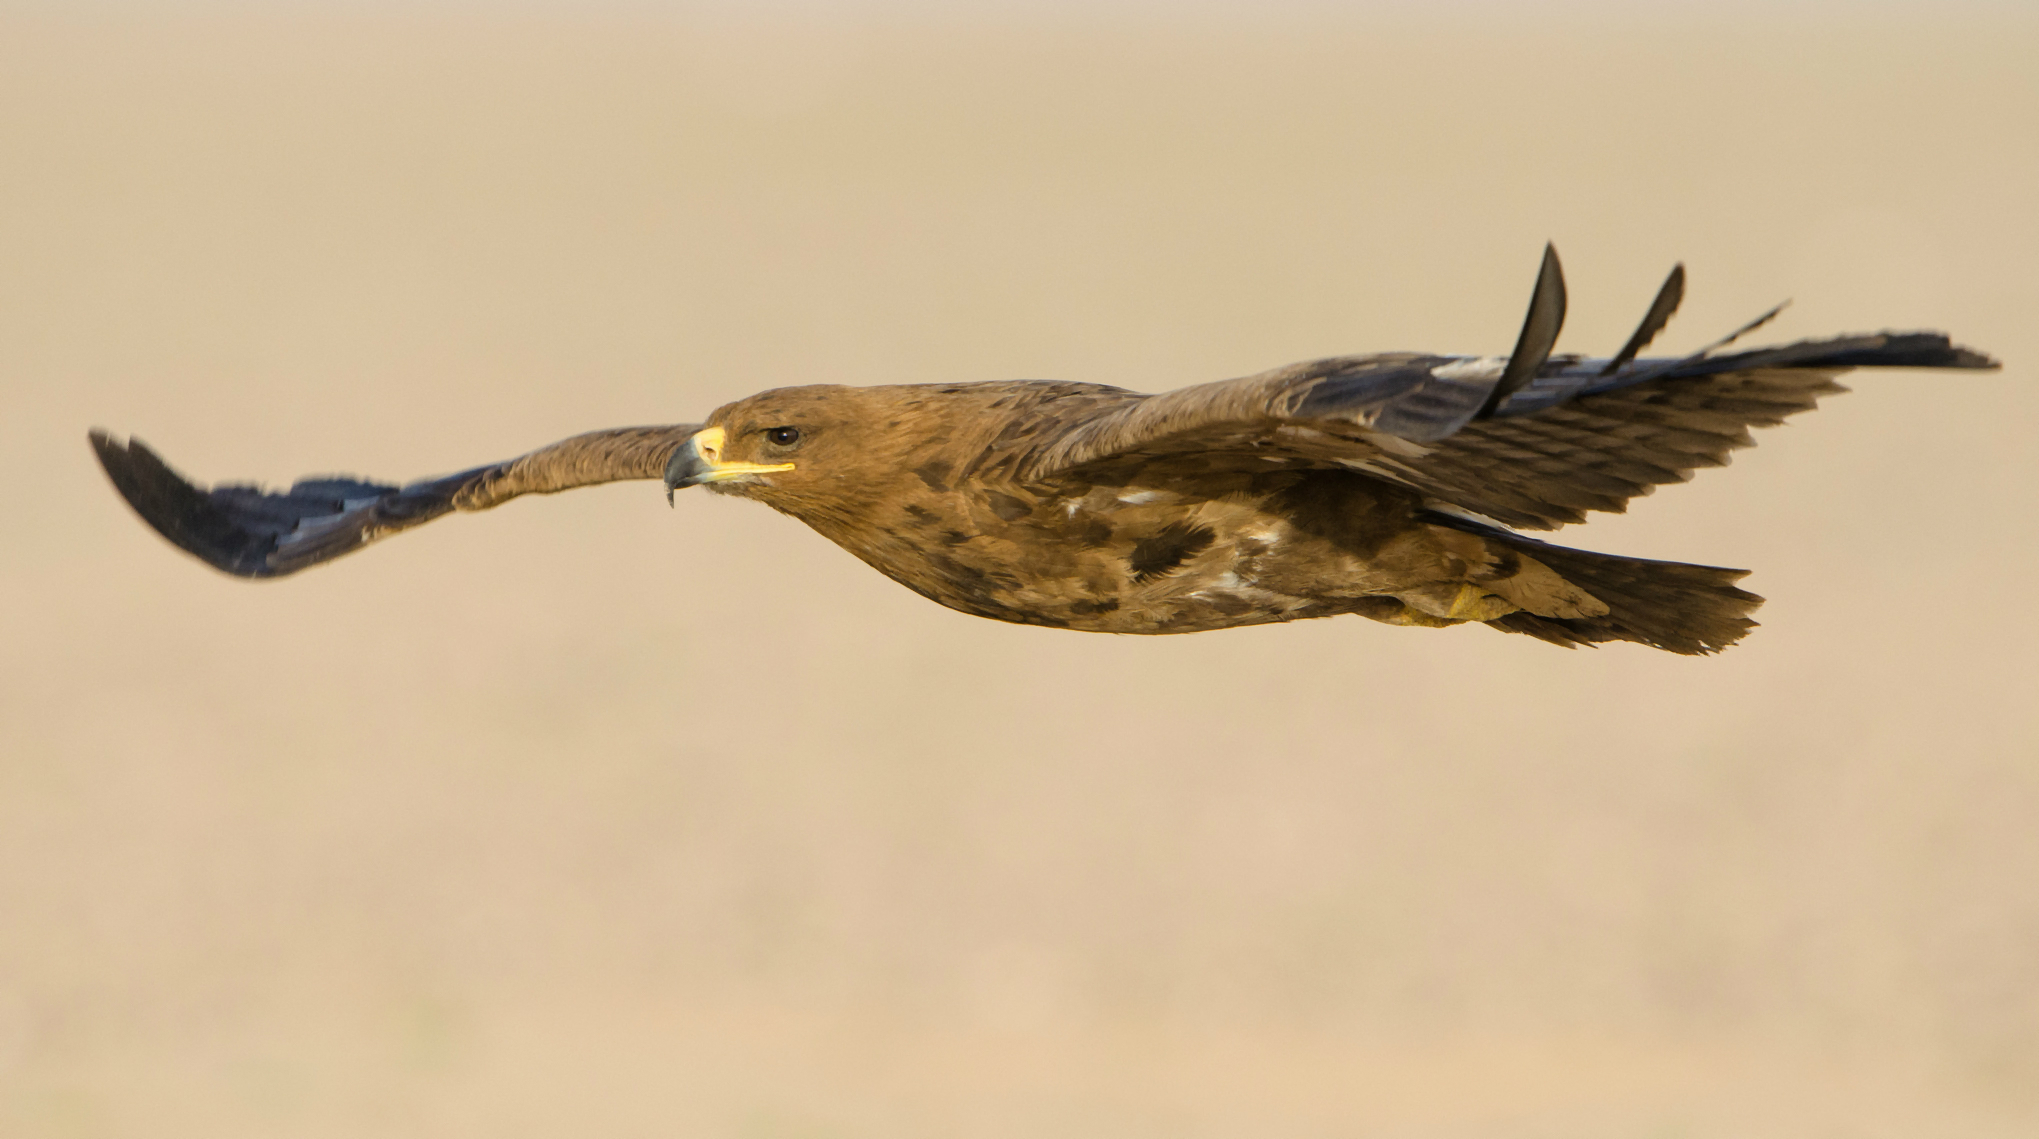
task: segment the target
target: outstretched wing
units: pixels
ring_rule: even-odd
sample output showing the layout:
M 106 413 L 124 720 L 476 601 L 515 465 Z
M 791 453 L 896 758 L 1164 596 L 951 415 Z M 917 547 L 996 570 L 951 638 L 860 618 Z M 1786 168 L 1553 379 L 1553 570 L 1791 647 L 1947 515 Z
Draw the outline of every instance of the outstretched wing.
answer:
M 1684 290 L 1683 269 L 1674 270 L 1634 337 L 1613 358 L 1550 357 L 1566 301 L 1556 256 L 1548 250 L 1531 309 L 1513 356 L 1478 358 L 1402 354 L 1324 359 L 1239 379 L 1116 401 L 1049 434 L 1017 464 L 1023 478 L 1049 478 L 1099 464 L 1154 457 L 1207 455 L 1224 462 L 1246 455 L 1274 464 L 1359 471 L 1411 488 L 1439 504 L 1526 529 L 1548 529 L 1583 520 L 1586 510 L 1621 512 L 1629 499 L 1665 483 L 1684 481 L 1698 468 L 1725 465 L 1732 450 L 1752 444 L 1749 428 L 1776 424 L 1841 388 L 1833 378 L 1855 367 L 1996 368 L 1996 362 L 1937 333 L 1884 333 L 1817 340 L 1730 355 L 1712 353 L 1768 320 L 1778 309 L 1695 355 L 1669 359 L 1634 358 L 1667 322 Z
M 227 573 L 251 578 L 279 577 L 341 556 L 378 539 L 455 511 L 485 510 L 523 494 L 543 494 L 619 480 L 660 478 L 670 456 L 700 425 L 673 425 L 623 428 L 578 435 L 509 461 L 398 486 L 343 477 L 305 478 L 284 491 L 267 491 L 252 485 L 227 484 L 204 490 L 185 479 L 136 438 L 121 443 L 99 429 L 89 439 L 114 486 L 145 521 L 176 546 Z

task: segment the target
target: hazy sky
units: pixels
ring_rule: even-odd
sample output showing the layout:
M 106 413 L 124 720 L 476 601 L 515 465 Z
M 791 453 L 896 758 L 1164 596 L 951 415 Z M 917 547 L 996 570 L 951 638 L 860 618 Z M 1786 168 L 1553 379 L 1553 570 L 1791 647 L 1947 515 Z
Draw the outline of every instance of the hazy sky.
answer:
M 1494 4 L 1307 19 L 1018 21 L 507 18 L 478 4 L 434 15 L 75 17 L 0 6 L 0 656 L 0 1133 L 37 1139 L 636 1135 L 801 1139 L 1254 1139 L 2024 1138 L 2039 1131 L 2039 622 L 2024 576 L 2037 562 L 2039 42 L 2032 17 L 1845 16 L 1542 17 Z M 231 581 L 162 543 L 111 492 L 84 442 L 92 425 L 138 435 L 203 482 L 349 471 L 398 480 L 495 461 L 584 428 L 686 420 L 765 386 L 1056 377 L 1156 390 L 1343 352 L 1507 352 L 1547 239 L 1564 253 L 1572 300 L 1562 351 L 1619 346 L 1674 260 L 1691 284 L 1663 350 L 1693 348 L 1790 296 L 1770 339 L 1929 326 L 2005 359 L 2001 374 L 1875 374 L 1716 469 L 1555 537 L 1583 547 L 1752 568 L 1763 628 L 1713 659 L 1339 619 L 1186 637 L 1105 637 L 1001 625 L 937 608 L 754 503 L 624 483 L 448 519 L 280 583 Z

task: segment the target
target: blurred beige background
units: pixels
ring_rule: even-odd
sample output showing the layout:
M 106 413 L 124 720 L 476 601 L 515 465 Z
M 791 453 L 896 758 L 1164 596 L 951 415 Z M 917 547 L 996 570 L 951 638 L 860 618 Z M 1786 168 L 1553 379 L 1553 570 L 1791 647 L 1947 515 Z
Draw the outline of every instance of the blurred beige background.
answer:
M 1901 1137 L 2039 1134 L 2039 478 L 2030 441 L 2039 424 L 2039 17 L 1924 4 L 1732 10 L 1507 7 L 1046 10 L 784 9 L 769 20 L 639 6 L 436 10 L 6 6 L 0 28 L 0 1022 L 0 1134 L 29 1137 L 688 1136 L 782 1139 L 961 1137 Z M 112 496 L 83 442 L 89 425 L 139 433 L 197 479 L 437 474 L 603 425 L 684 420 L 767 385 L 1059 377 L 1161 389 L 1335 352 L 1508 349 L 1546 237 L 1566 255 L 1574 305 L 1563 348 L 1612 350 L 1681 257 L 1693 288 L 1663 347 L 1687 350 L 1790 295 L 1774 337 L 1939 326 L 2009 362 L 2001 375 L 1876 374 L 1735 463 L 1564 537 L 1591 548 L 1755 567 L 1765 628 L 1715 660 L 1339 620 L 1178 638 L 1120 639 L 1004 626 L 937 609 L 757 506 L 627 483 L 450 521 L 280 584 L 230 581 L 164 545 Z

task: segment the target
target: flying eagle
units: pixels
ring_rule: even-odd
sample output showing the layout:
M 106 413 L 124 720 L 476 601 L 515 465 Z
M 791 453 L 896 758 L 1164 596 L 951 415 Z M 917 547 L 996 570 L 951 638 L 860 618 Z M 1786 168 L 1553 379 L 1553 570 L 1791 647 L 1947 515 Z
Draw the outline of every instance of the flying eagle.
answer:
M 1044 381 L 773 389 L 718 408 L 704 424 L 619 428 L 575 436 L 509 461 L 398 486 L 344 477 L 308 478 L 279 493 L 234 483 L 200 490 L 141 443 L 94 430 L 89 437 L 112 483 L 144 520 L 174 544 L 226 573 L 254 578 L 286 576 L 453 511 L 487 510 L 518 496 L 637 478 L 753 499 L 793 516 L 916 593 L 964 613 L 1024 624 L 1115 633 L 1179 633 L 1352 613 L 1395 625 L 1444 626 L 1473 621 L 1567 646 L 1629 640 L 1684 654 L 1714 652 L 1745 636 L 1760 598 L 1734 586 L 1746 571 L 1599 554 L 1540 542 L 1515 531 L 1555 529 L 1726 461 L 1754 427 L 1773 425 L 1842 389 L 1833 378 L 1855 367 L 1991 369 L 1996 362 L 1937 333 L 1877 333 L 1718 354 L 1779 309 L 1691 356 L 1639 358 L 1683 298 L 1683 265 L 1673 270 L 1633 337 L 1610 359 L 1551 355 L 1566 308 L 1560 263 L 1548 247 L 1527 318 L 1510 357 L 1396 353 L 1323 359 L 1156 395 L 1096 384 Z

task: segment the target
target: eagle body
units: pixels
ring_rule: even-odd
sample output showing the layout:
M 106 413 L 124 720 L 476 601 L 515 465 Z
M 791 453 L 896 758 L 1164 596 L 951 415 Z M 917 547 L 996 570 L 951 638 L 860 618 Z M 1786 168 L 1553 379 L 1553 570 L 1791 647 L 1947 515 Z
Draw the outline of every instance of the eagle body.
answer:
M 781 389 L 717 412 L 710 420 L 798 419 L 812 445 L 847 431 L 902 442 L 853 493 L 808 494 L 782 480 L 749 479 L 710 484 L 714 492 L 755 499 L 800 519 L 885 575 L 939 604 L 976 616 L 1038 626 L 1127 634 L 1187 633 L 1353 612 L 1397 624 L 1442 624 L 1497 617 L 1520 608 L 1509 594 L 1575 618 L 1594 605 L 1533 560 L 1473 533 L 1443 525 L 1414 492 L 1351 471 L 1284 469 L 1256 455 L 1135 457 L 1094 463 L 1053 478 L 1023 479 L 1004 458 L 1013 439 L 1056 418 L 1082 418 L 1141 396 L 1120 388 L 1041 381 L 959 385 Z
M 1674 270 L 1631 339 L 1608 359 L 1552 355 L 1566 302 L 1556 254 L 1548 249 L 1519 339 L 1508 357 L 1400 353 L 1326 358 L 1154 395 L 1084 382 L 1031 381 L 862 387 L 819 385 L 774 389 L 719 407 L 706 422 L 590 431 L 510 460 L 398 486 L 343 476 L 305 479 L 286 490 L 191 484 L 140 443 L 93 431 L 91 441 L 116 490 L 164 537 L 219 569 L 247 578 L 283 577 L 450 513 L 488 509 L 516 497 L 626 479 L 662 479 L 668 492 L 699 485 L 788 513 L 914 592 L 963 613 L 1022 624 L 1113 634 L 1187 633 L 1345 614 L 1416 627 L 1477 623 L 1571 647 L 1626 640 L 1680 653 L 1713 653 L 1745 636 L 1761 598 L 1736 586 L 1744 571 L 1591 552 L 1543 542 L 1523 532 L 1561 528 L 1727 461 L 1754 428 L 1775 425 L 1841 389 L 1834 377 L 1856 368 L 1992 369 L 1997 363 L 1932 331 L 1839 336 L 1723 355 L 1720 350 L 1776 312 L 1687 357 L 1641 358 L 1683 297 L 1683 267 Z

